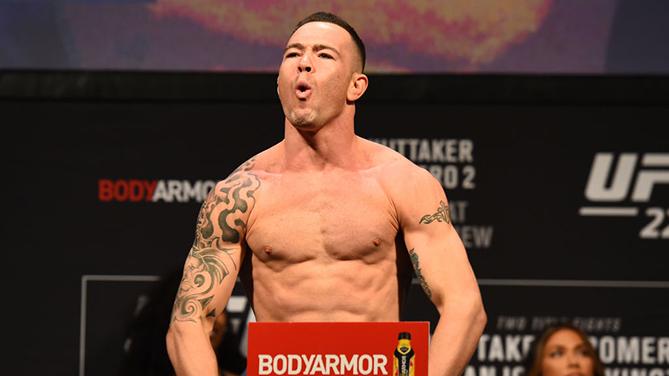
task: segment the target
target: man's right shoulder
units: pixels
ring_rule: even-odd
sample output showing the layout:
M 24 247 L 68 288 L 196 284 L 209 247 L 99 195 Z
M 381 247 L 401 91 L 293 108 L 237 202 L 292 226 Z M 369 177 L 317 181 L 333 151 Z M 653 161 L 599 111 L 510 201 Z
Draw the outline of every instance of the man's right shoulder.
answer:
M 212 196 L 223 196 L 223 200 L 226 201 L 237 198 L 253 198 L 256 191 L 260 188 L 263 175 L 265 174 L 265 167 L 267 163 L 267 158 L 263 155 L 267 150 L 255 155 L 242 163 L 236 168 L 225 178 L 217 181 L 210 194 Z
M 264 175 L 274 169 L 277 164 L 277 150 L 278 144 L 277 144 L 253 156 L 241 164 L 224 179 L 217 182 L 220 184 L 224 184 L 227 182 L 232 182 L 241 178 L 242 177 L 247 177 L 251 176 L 259 179 Z

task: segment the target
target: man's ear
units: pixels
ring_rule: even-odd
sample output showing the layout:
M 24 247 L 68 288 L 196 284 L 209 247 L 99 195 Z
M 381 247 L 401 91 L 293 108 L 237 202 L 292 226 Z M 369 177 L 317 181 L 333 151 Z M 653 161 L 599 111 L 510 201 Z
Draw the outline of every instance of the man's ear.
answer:
M 277 76 L 276 84 L 277 90 L 276 88 L 277 92 L 277 96 L 278 94 L 280 97 L 279 87 L 279 76 Z
M 361 73 L 354 73 L 347 92 L 347 100 L 350 102 L 354 102 L 362 96 L 366 90 L 368 85 L 368 77 Z

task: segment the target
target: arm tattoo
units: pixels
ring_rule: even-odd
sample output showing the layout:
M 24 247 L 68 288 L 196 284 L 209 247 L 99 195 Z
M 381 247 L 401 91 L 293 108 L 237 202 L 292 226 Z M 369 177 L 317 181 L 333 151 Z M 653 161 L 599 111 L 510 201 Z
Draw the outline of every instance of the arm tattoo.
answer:
M 254 193 L 260 186 L 260 179 L 250 171 L 253 166 L 253 159 L 241 166 L 211 192 L 201 207 L 198 217 L 194 242 L 190 250 L 179 289 L 173 307 L 172 321 L 195 321 L 213 300 L 215 290 L 231 272 L 231 268 L 238 269 L 232 256 L 237 249 L 229 247 L 240 242 L 240 231 L 247 227 L 242 217 L 246 215 L 255 200 Z M 212 308 L 206 316 L 214 315 Z
M 444 201 L 440 201 L 440 206 L 434 214 L 429 215 L 425 215 L 420 219 L 419 223 L 423 224 L 427 224 L 431 223 L 435 221 L 441 222 L 445 222 L 449 225 L 451 223 L 450 214 L 450 210 Z
M 419 258 L 417 252 L 416 254 L 413 248 L 409 252 L 411 261 L 417 277 L 419 280 L 422 288 L 426 294 L 428 298 L 431 298 L 431 291 L 429 287 L 422 274 L 419 264 Z

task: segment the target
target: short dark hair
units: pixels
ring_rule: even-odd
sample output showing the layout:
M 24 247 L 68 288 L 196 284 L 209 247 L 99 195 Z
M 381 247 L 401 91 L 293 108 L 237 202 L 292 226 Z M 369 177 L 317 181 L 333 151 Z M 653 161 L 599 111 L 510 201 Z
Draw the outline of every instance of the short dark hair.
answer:
M 353 27 L 347 22 L 341 18 L 331 13 L 320 11 L 312 14 L 299 21 L 293 30 L 291 34 L 304 25 L 311 22 L 326 22 L 335 24 L 345 29 L 351 36 L 357 48 L 361 58 L 362 70 L 364 70 L 366 58 L 366 53 L 364 44 Z

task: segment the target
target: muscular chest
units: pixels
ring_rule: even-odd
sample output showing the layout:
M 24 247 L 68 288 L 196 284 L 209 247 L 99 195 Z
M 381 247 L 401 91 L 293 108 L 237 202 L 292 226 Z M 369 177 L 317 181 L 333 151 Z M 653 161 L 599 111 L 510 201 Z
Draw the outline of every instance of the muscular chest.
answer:
M 258 257 L 268 260 L 284 260 L 296 262 L 325 257 L 344 260 L 353 259 L 374 262 L 377 258 L 386 256 L 381 253 L 393 244 L 397 230 L 397 226 L 392 206 L 384 191 L 373 177 L 351 174 L 336 176 L 317 175 L 313 176 L 283 176 L 278 179 L 274 179 L 264 186 L 254 208 L 247 233 L 247 243 Z

